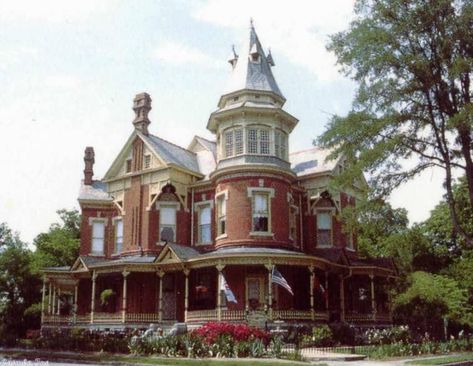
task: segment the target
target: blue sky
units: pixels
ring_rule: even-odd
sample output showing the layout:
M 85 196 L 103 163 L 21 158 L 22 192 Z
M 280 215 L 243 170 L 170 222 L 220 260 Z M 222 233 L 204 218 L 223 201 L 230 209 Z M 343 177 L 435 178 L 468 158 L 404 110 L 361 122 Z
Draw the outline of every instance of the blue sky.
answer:
M 273 70 L 280 88 L 287 99 L 285 109 L 300 120 L 290 139 L 290 151 L 310 148 L 313 139 L 322 132 L 331 114 L 345 114 L 350 106 L 355 84 L 337 72 L 334 56 L 324 50 L 328 35 L 347 27 L 352 16 L 353 0 L 318 1 L 198 0 L 124 1 L 0 0 L 0 136 L 2 176 L 0 180 L 0 222 L 6 222 L 29 242 L 58 218 L 55 214 L 56 209 L 78 207 L 76 199 L 83 168 L 83 153 L 85 146 L 94 146 L 96 154 L 95 178 L 102 177 L 132 130 L 132 101 L 135 94 L 146 90 L 153 99 L 150 132 L 186 147 L 195 134 L 213 138 L 205 128 L 210 113 L 215 109 L 230 70 L 227 60 L 233 43 L 239 50 L 239 45 L 248 34 L 249 20 L 252 16 L 261 42 L 266 49 L 270 47 L 277 66 Z M 408 208 L 411 220 L 423 220 L 441 196 L 440 173 L 428 172 L 423 177 L 395 192 L 392 199 L 394 205 Z

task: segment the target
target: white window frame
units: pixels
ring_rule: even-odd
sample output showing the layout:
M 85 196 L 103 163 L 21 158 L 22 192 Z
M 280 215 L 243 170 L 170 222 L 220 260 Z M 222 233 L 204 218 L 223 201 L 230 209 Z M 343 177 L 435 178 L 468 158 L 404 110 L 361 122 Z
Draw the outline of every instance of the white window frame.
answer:
M 296 244 L 298 235 L 297 218 L 297 217 L 299 213 L 299 208 L 295 205 L 290 203 L 289 208 L 289 239 L 293 241 L 294 244 Z M 291 222 L 293 221 L 294 228 L 295 233 L 294 237 L 291 233 L 292 226 Z
M 151 154 L 145 154 L 144 157 L 143 161 L 144 169 L 148 169 L 151 168 L 151 163 L 152 157 L 151 159 Z
M 123 252 L 123 231 L 124 225 L 122 216 L 117 216 L 112 219 L 112 221 L 114 228 L 114 247 L 113 254 L 119 254 Z M 122 231 L 121 240 L 121 248 L 122 249 L 118 250 L 118 241 L 117 239 L 119 238 L 117 234 L 118 226 L 118 222 L 121 222 Z
M 247 190 L 248 197 L 251 201 L 251 227 L 250 236 L 268 236 L 273 237 L 272 226 L 271 202 L 274 197 L 275 193 L 274 188 L 254 187 L 248 187 Z M 268 226 L 267 231 L 254 231 L 253 217 L 254 213 L 254 198 L 256 194 L 261 194 L 266 195 L 268 199 L 267 203 L 268 217 Z
M 166 207 L 174 208 L 174 225 L 165 224 L 164 226 L 171 227 L 173 227 L 174 233 L 174 237 L 172 242 L 175 242 L 177 238 L 177 212 L 179 208 L 180 203 L 175 201 L 157 201 L 156 206 L 157 210 L 160 211 L 162 206 L 168 208 Z M 161 222 L 162 217 L 160 213 L 159 217 L 158 234 L 158 245 L 162 245 L 165 241 L 161 241 L 161 229 L 163 226 Z
M 197 224 L 198 229 L 196 245 L 205 245 L 212 244 L 213 240 L 212 239 L 212 212 L 214 208 L 214 202 L 211 200 L 205 200 L 207 201 L 196 202 L 194 205 L 194 209 L 197 213 L 198 217 Z M 209 221 L 210 229 L 210 241 L 204 243 L 201 239 L 201 213 L 204 208 L 209 208 L 210 210 L 210 223 Z
M 316 239 L 317 247 L 320 248 L 329 248 L 333 247 L 334 240 L 333 224 L 334 224 L 333 220 L 335 212 L 336 212 L 336 208 L 332 207 L 319 207 L 321 208 L 316 208 L 314 209 L 314 213 L 316 217 Z M 331 225 L 330 232 L 330 244 L 320 244 L 318 239 L 319 225 L 318 221 L 319 219 L 319 214 L 322 213 L 329 213 L 330 215 L 330 221 Z
M 104 255 L 105 253 L 105 247 L 106 231 L 106 227 L 108 223 L 108 219 L 106 218 L 94 217 L 89 217 L 89 226 L 91 226 L 91 239 L 90 254 L 93 255 Z M 94 224 L 101 224 L 103 225 L 103 229 L 102 246 L 101 244 L 102 250 L 100 251 L 95 251 L 93 250 L 94 244 L 93 246 L 94 240 Z
M 216 208 L 215 212 L 216 224 L 216 231 L 217 235 L 216 240 L 225 238 L 228 236 L 227 231 L 228 231 L 227 222 L 228 222 L 227 217 L 228 195 L 229 197 L 228 190 L 225 190 L 220 192 L 215 195 L 215 204 Z M 221 200 L 225 201 L 225 215 L 223 215 L 219 217 L 220 212 L 219 211 L 220 207 L 219 206 L 219 200 Z M 221 232 L 220 222 L 220 218 L 223 217 L 225 221 L 225 232 Z

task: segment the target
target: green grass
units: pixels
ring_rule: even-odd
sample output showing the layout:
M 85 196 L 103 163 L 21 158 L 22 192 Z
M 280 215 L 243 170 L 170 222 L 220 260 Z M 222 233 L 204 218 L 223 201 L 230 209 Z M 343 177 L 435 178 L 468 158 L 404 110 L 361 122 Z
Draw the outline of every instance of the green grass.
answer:
M 412 365 L 447 365 L 451 363 L 455 363 L 467 361 L 473 361 L 473 353 L 465 353 L 467 354 L 454 355 L 429 359 L 417 360 L 407 362 L 407 364 Z
M 252 359 L 248 360 L 244 359 L 193 359 L 171 358 L 145 357 L 139 357 L 104 354 L 85 354 L 45 351 L 36 350 L 30 351 L 0 350 L 0 356 L 4 356 L 15 359 L 37 359 L 53 361 L 81 361 L 99 363 L 105 363 L 110 362 L 128 364 L 164 365 L 183 366 L 270 366 L 274 365 L 287 366 L 303 366 L 308 364 L 305 362 L 301 362 L 282 360 L 268 359 L 256 360 Z M 318 364 L 314 366 L 328 366 L 325 364 Z

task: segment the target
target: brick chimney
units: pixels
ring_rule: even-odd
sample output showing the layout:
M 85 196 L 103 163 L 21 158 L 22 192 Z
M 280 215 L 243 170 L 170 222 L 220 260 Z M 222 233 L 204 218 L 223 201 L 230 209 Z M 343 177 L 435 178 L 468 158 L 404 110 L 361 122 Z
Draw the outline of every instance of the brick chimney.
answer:
M 84 161 L 85 165 L 84 172 L 84 184 L 87 185 L 92 185 L 93 179 L 92 181 L 93 175 L 93 166 L 95 161 L 94 158 L 95 155 L 93 147 L 88 146 L 90 147 L 86 147 L 84 155 Z
M 135 119 L 133 120 L 133 124 L 135 128 L 144 134 L 148 136 L 148 125 L 151 123 L 148 117 L 148 114 L 151 109 L 151 98 L 149 94 L 145 93 L 141 93 L 136 95 L 134 99 L 133 109 L 135 112 Z

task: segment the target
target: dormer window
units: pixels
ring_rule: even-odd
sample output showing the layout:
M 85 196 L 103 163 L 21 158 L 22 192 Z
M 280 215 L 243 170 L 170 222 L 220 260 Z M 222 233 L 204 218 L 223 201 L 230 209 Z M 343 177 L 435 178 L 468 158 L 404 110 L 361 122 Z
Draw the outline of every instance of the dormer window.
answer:
M 255 63 L 259 63 L 260 59 L 260 55 L 257 49 L 256 42 L 252 47 L 250 51 L 250 60 Z
M 319 210 L 316 212 L 317 230 L 317 247 L 329 247 L 333 245 L 332 240 L 332 210 Z

